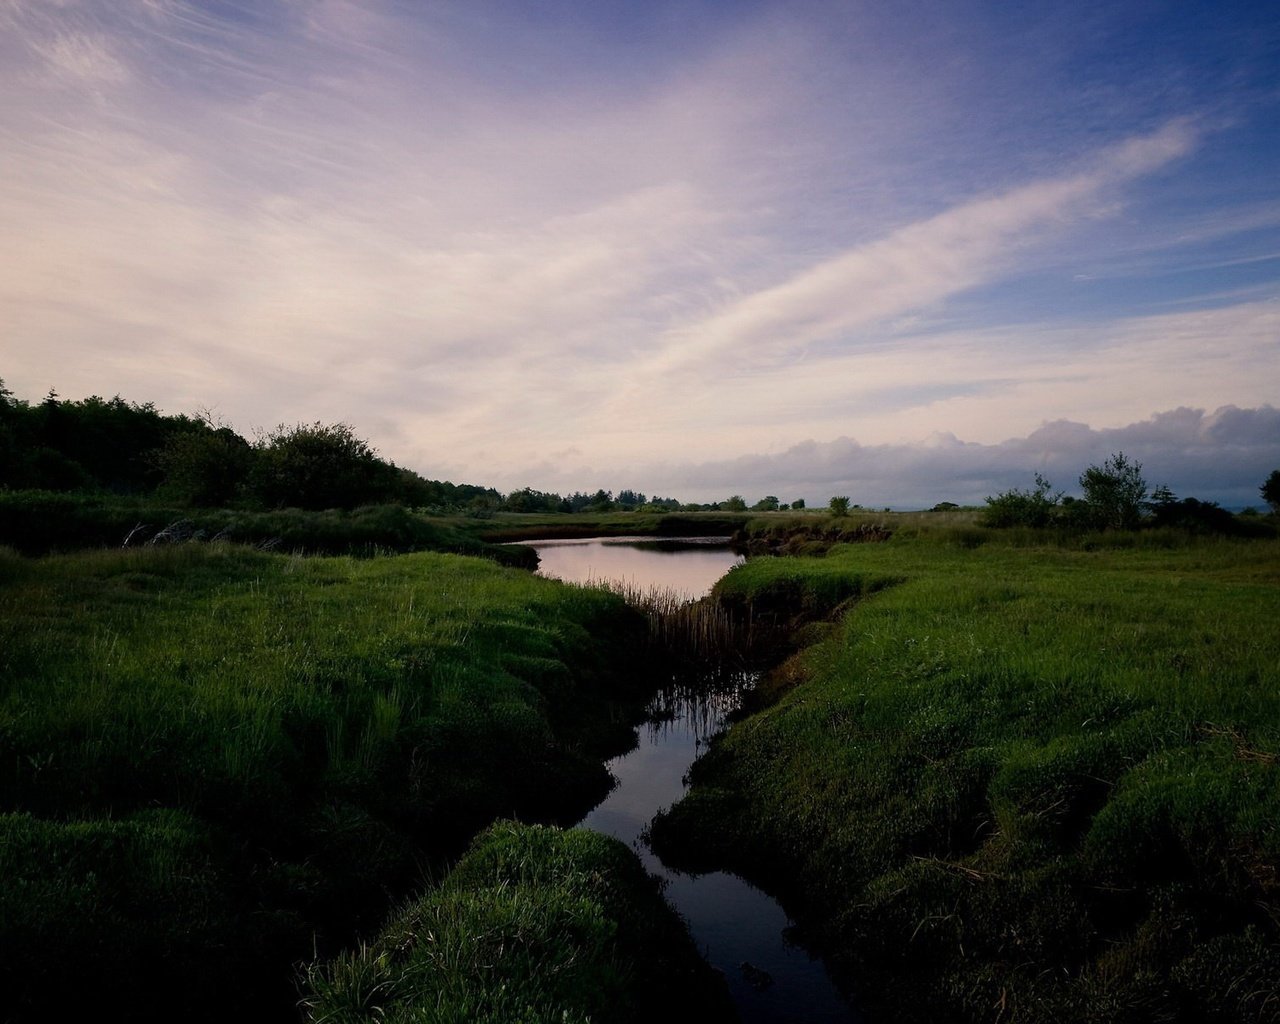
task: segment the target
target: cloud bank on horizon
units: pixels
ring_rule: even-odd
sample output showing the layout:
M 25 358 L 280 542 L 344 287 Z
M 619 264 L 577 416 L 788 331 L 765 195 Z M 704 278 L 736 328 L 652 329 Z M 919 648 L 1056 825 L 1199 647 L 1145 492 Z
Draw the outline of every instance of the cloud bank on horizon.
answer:
M 632 487 L 707 501 L 735 492 L 900 505 L 976 500 L 1041 468 L 1067 486 L 1084 465 L 1121 446 L 1176 490 L 1244 505 L 1277 464 L 1280 308 L 1280 26 L 1269 3 L 1048 3 L 790 3 L 701 0 L 406 3 L 401 0 L 0 0 L 0 224 L 0 376 L 19 395 L 118 393 L 178 412 L 209 406 L 242 431 L 302 420 L 347 420 L 392 459 L 434 477 L 556 490 Z

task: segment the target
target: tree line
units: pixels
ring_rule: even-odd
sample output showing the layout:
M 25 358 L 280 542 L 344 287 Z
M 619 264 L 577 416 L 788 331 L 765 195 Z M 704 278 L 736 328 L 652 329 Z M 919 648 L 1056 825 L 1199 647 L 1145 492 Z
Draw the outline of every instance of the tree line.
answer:
M 1190 497 L 1178 498 L 1166 484 L 1149 491 L 1140 463 L 1117 451 L 1101 464 L 1088 466 L 1077 480 L 1083 495 L 1077 498 L 1055 488 L 1041 473 L 1035 473 L 1033 488 L 1013 488 L 987 498 L 980 522 L 984 525 L 997 528 L 1018 526 L 1051 527 L 1086 530 L 1134 530 L 1144 526 L 1181 528 L 1204 533 L 1249 533 L 1249 525 L 1215 502 Z M 1273 471 L 1258 490 L 1274 514 L 1280 514 L 1280 470 Z M 1251 509 L 1242 515 L 1245 520 L 1258 515 Z
M 346 508 L 383 503 L 446 509 L 500 505 L 501 495 L 492 488 L 427 479 L 382 457 L 346 423 L 281 425 L 251 441 L 207 415 L 164 415 L 151 404 L 94 396 L 75 401 L 61 399 L 53 390 L 37 404 L 18 399 L 0 382 L 0 488 L 152 496 L 194 507 L 241 505 L 249 507 Z
M 65 400 L 52 390 L 36 404 L 15 397 L 0 379 L 0 489 L 148 496 L 191 507 L 348 509 L 366 505 L 395 504 L 433 511 L 581 513 L 620 511 L 748 511 L 748 503 L 738 494 L 719 502 L 693 504 L 632 489 L 561 494 L 524 487 L 504 495 L 492 487 L 428 479 L 383 457 L 348 424 L 319 422 L 279 426 L 251 441 L 206 413 L 194 416 L 162 414 L 153 404 L 92 396 L 79 400 Z M 786 505 L 769 495 L 749 507 L 756 511 L 805 508 L 803 499 Z

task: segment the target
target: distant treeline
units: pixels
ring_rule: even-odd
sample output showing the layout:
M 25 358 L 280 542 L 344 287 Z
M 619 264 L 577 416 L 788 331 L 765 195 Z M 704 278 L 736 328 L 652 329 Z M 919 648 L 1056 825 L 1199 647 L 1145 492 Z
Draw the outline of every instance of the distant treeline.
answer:
M 39 404 L 18 400 L 0 383 L 0 485 L 7 488 L 156 496 L 177 504 L 201 507 L 232 505 L 269 508 L 287 506 L 309 509 L 345 508 L 384 503 L 447 509 L 500 505 L 501 495 L 493 488 L 431 480 L 382 458 L 346 424 L 280 426 L 252 443 L 230 428 L 216 424 L 210 416 L 165 415 L 152 404 L 92 396 L 79 401 L 63 400 L 52 390 Z
M 994 528 L 1018 527 L 1053 528 L 1078 531 L 1093 530 L 1134 530 L 1147 527 L 1180 529 L 1198 533 L 1257 536 L 1274 536 L 1274 528 L 1260 522 L 1257 509 L 1247 509 L 1238 517 L 1214 502 L 1190 497 L 1178 498 L 1166 484 L 1150 492 L 1140 464 L 1117 451 L 1100 465 L 1091 465 L 1078 477 L 1083 497 L 1076 498 L 1056 489 L 1043 475 L 1035 473 L 1035 487 L 1027 489 L 1013 488 L 987 498 L 979 523 Z M 1274 471 L 1258 490 L 1273 512 L 1280 513 L 1280 470 Z
M 432 480 L 383 458 L 346 423 L 281 425 L 252 442 L 207 414 L 192 416 L 163 414 L 152 404 L 93 396 L 77 401 L 61 399 L 53 390 L 38 404 L 19 399 L 0 382 L 0 489 L 152 496 L 182 507 L 350 509 L 368 505 L 397 504 L 428 511 L 459 512 L 594 513 L 616 511 L 746 511 L 748 503 L 738 494 L 716 503 L 692 504 L 631 489 L 562 494 L 525 487 L 504 495 L 492 487 Z M 768 495 L 751 507 L 758 511 L 805 508 L 803 499 L 787 505 Z

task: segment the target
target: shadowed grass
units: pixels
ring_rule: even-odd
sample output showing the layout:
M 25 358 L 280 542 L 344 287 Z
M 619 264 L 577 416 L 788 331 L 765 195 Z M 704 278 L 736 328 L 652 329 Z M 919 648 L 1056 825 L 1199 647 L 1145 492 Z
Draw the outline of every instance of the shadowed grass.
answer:
M 675 915 L 665 904 L 656 885 L 622 843 L 597 833 L 522 826 L 503 822 L 484 832 L 441 885 L 401 910 L 372 943 L 308 971 L 306 1005 L 309 1021 L 338 1023 L 424 1021 L 478 1024 L 651 1021 L 675 1008 L 688 1019 L 715 1021 L 733 1019 L 724 984 L 703 962 Z
M 0 917 L 1 973 L 13 1019 L 75 1009 L 81 999 L 140 1018 L 156 1009 L 144 992 L 159 988 L 178 996 L 165 1018 L 278 1015 L 289 1002 L 286 965 L 379 920 L 390 898 L 419 879 L 423 864 L 455 854 L 477 828 L 504 814 L 558 821 L 575 817 L 610 786 L 601 761 L 617 731 L 597 731 L 593 717 L 624 686 L 628 654 L 642 642 L 644 622 L 614 595 L 566 586 L 485 561 L 433 554 L 368 559 L 283 557 L 216 543 L 91 552 L 27 561 L 0 550 L 0 803 L 11 839 Z M 115 940 L 127 951 L 132 934 L 142 944 L 93 986 L 74 984 Z M 28 934 L 47 890 L 65 895 L 59 929 Z M 176 936 L 173 956 L 149 957 L 149 915 L 156 915 L 155 936 Z M 210 906 L 216 906 L 205 964 L 180 950 L 195 948 Z M 268 967 L 233 985 L 243 958 L 228 947 L 247 949 Z M 156 864 L 172 862 L 175 882 L 158 888 Z M 162 829 L 149 817 L 160 809 L 178 816 Z M 197 984 L 185 975 L 196 968 L 214 980 Z

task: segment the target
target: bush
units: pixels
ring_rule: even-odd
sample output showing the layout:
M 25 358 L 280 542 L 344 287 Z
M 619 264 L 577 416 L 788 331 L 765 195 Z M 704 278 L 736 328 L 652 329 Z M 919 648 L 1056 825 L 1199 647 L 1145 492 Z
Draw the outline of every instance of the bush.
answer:
M 266 504 L 310 509 L 347 508 L 386 500 L 397 483 L 395 468 L 380 459 L 368 443 L 357 437 L 349 425 L 341 423 L 327 425 L 317 422 L 309 425 L 281 426 L 265 438 L 259 448 L 254 489 Z
M 999 528 L 1018 526 L 1043 527 L 1049 525 L 1055 515 L 1062 493 L 1051 494 L 1052 485 L 1038 472 L 1035 476 L 1035 488 L 1028 490 L 1014 488 L 986 499 L 987 505 L 979 520 L 981 525 Z
M 1141 474 L 1141 464 L 1128 460 L 1121 451 L 1110 456 L 1101 466 L 1089 466 L 1079 479 L 1093 525 L 1103 529 L 1134 529 L 1141 521 L 1144 500 L 1147 494 L 1147 485 Z

